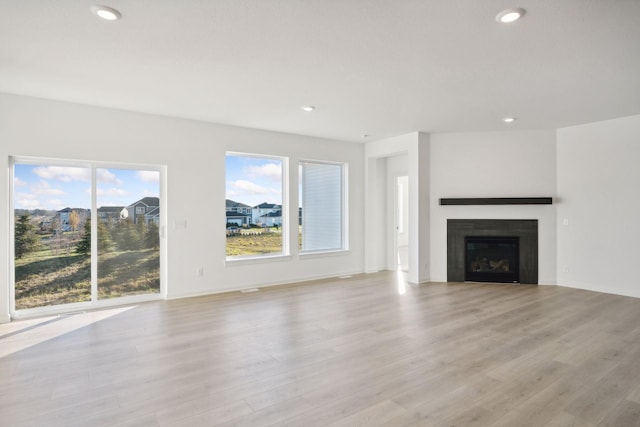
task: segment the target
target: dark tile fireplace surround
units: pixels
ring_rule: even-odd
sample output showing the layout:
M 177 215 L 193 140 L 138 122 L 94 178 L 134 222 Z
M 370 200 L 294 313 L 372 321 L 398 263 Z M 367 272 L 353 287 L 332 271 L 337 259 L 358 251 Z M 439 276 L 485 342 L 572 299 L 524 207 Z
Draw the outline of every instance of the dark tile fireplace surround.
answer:
M 480 281 L 531 284 L 538 284 L 538 220 L 463 219 L 447 219 L 447 280 L 451 282 Z

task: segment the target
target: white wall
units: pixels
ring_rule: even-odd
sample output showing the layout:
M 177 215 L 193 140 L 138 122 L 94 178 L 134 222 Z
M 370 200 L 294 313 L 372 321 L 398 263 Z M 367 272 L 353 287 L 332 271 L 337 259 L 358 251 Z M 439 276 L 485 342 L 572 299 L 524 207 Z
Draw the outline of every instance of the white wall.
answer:
M 387 218 L 386 209 L 387 201 L 385 191 L 381 190 L 386 187 L 387 165 L 386 158 L 368 158 L 366 161 L 367 166 L 365 175 L 372 178 L 366 180 L 366 186 L 365 190 L 366 200 L 366 214 L 363 219 L 365 223 L 365 237 L 366 241 L 365 250 L 365 272 L 370 273 L 387 269 L 386 260 L 386 249 L 389 245 L 386 230 Z
M 539 284 L 556 284 L 556 205 L 474 206 L 439 206 L 439 198 L 472 197 L 540 197 L 556 195 L 556 139 L 554 131 L 509 131 L 505 132 L 454 133 L 432 134 L 430 148 L 431 192 L 430 208 L 431 222 L 431 281 L 447 281 L 446 249 L 447 245 L 447 219 L 537 219 L 539 227 Z
M 0 185 L 3 194 L 8 194 L 8 156 L 32 156 L 59 159 L 88 160 L 158 164 L 167 166 L 168 224 L 186 220 L 187 228 L 175 230 L 170 227 L 167 231 L 168 265 L 168 297 L 179 297 L 360 272 L 364 269 L 363 231 L 364 201 L 363 187 L 364 165 L 364 145 L 294 135 L 261 131 L 205 123 L 10 95 L 0 94 L 0 166 L 5 172 L 0 175 Z M 289 157 L 291 182 L 290 218 L 297 218 L 297 160 L 301 158 L 349 163 L 350 252 L 342 255 L 298 257 L 292 248 L 293 256 L 283 261 L 225 266 L 224 200 L 225 196 L 225 154 L 227 150 L 252 153 L 261 153 Z M 7 196 L 0 199 L 0 258 L 4 265 L 0 270 L 0 321 L 8 321 L 9 203 Z M 204 277 L 197 277 L 196 269 L 204 267 Z M 291 236 L 291 247 L 296 247 L 296 236 Z
M 558 273 L 558 284 L 604 292 L 640 297 L 640 280 L 637 268 L 640 258 L 640 115 L 560 129 L 557 133 L 558 185 Z

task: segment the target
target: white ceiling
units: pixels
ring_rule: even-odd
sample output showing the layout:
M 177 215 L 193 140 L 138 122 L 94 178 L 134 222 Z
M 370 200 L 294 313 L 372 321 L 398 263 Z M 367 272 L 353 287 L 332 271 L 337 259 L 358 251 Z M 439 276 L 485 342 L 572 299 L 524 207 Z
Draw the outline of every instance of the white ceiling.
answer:
M 362 142 L 361 134 L 370 134 L 368 141 L 415 131 L 434 132 L 521 129 L 550 129 L 640 113 L 640 0 L 338 0 L 99 0 L 121 12 L 124 18 L 114 23 L 100 20 L 90 12 L 90 0 L 0 0 L 0 92 L 13 93 L 227 124 Z M 528 12 L 522 20 L 509 25 L 497 24 L 494 16 L 504 8 L 519 6 Z M 299 107 L 308 104 L 318 107 L 314 113 L 304 113 Z M 519 119 L 509 126 L 500 119 L 511 114 Z

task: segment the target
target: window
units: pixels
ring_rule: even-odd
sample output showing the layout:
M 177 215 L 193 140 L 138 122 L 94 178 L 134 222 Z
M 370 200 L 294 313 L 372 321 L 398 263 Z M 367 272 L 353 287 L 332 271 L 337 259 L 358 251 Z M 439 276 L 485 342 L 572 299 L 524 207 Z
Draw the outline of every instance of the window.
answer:
M 141 206 L 139 206 L 135 208 L 135 213 L 138 214 L 144 214 L 145 212 L 145 207 Z
M 13 186 L 12 203 L 14 208 L 13 265 L 12 312 L 27 310 L 41 310 L 51 306 L 66 307 L 58 311 L 70 310 L 69 304 L 92 306 L 102 299 L 141 295 L 158 295 L 160 291 L 160 239 L 158 226 L 160 219 L 160 168 L 153 170 L 104 168 L 92 163 L 46 161 L 35 159 L 13 159 Z M 142 200 L 150 208 L 137 224 L 132 223 L 133 207 Z
M 301 161 L 299 166 L 300 186 L 299 230 L 300 234 L 299 242 L 302 251 L 321 251 L 345 249 L 345 199 L 346 165 L 342 164 L 310 161 Z
M 227 153 L 225 162 L 226 176 L 226 254 L 227 258 L 284 255 L 288 254 L 287 241 L 285 190 L 287 158 L 238 153 Z

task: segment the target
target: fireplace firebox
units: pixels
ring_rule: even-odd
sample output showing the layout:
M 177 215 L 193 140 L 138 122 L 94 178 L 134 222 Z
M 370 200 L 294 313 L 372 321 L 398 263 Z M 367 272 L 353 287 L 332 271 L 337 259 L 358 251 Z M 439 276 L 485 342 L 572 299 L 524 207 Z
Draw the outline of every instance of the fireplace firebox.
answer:
M 509 268 L 518 274 L 517 279 L 511 279 L 507 283 L 517 282 L 521 284 L 538 284 L 538 220 L 520 219 L 447 219 L 447 282 L 479 281 L 478 279 L 470 280 L 466 278 L 466 256 L 465 237 L 497 237 L 504 236 L 517 237 L 519 246 L 518 257 L 518 267 Z M 497 280 L 507 280 L 502 276 L 498 276 Z
M 519 237 L 515 236 L 465 236 L 464 240 L 465 250 L 465 281 L 486 282 L 515 283 L 519 283 L 520 279 L 519 274 Z

